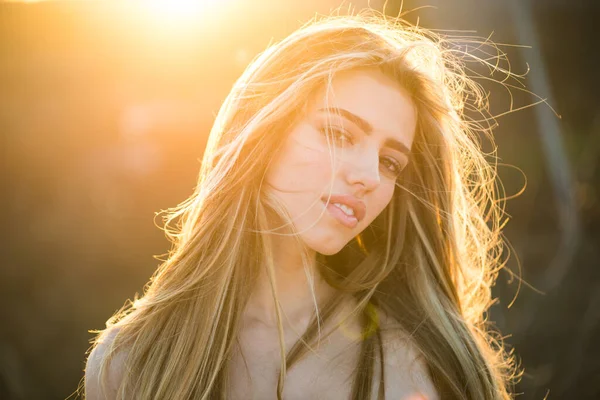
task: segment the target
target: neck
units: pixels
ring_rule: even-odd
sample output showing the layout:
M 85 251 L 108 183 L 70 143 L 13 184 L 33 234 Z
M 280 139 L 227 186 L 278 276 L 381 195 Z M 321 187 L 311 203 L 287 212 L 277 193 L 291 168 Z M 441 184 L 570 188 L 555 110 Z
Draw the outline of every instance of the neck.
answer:
M 282 321 L 284 328 L 290 327 L 304 331 L 314 314 L 316 304 L 320 306 L 336 292 L 334 288 L 328 285 L 316 270 L 316 254 L 313 250 L 309 251 L 310 258 L 307 266 L 303 265 L 302 258 L 302 250 L 293 237 L 276 235 L 271 238 L 274 251 L 274 265 L 275 291 L 279 303 Z M 263 266 L 257 282 L 244 312 L 244 321 L 246 326 L 260 326 L 268 328 L 277 328 L 276 307 L 270 280 L 267 270 L 267 266 Z

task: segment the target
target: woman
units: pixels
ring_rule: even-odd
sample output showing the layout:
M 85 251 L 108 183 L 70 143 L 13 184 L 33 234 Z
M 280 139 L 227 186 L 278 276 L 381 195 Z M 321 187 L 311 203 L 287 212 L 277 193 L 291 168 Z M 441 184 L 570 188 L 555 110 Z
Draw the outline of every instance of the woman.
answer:
M 508 385 L 515 374 L 511 359 L 484 324 L 484 314 L 491 302 L 490 290 L 501 264 L 501 213 L 496 196 L 495 168 L 487 163 L 474 135 L 481 129 L 463 115 L 469 97 L 480 110 L 484 105 L 480 88 L 466 77 L 441 40 L 420 29 L 377 16 L 330 17 L 307 25 L 265 51 L 249 65 L 223 104 L 209 137 L 195 194 L 168 214 L 167 226 L 176 221 L 176 228 L 166 229 L 174 245 L 168 259 L 158 269 L 141 297 L 115 315 L 98 336 L 88 359 L 85 382 L 87 398 L 152 399 L 509 399 Z

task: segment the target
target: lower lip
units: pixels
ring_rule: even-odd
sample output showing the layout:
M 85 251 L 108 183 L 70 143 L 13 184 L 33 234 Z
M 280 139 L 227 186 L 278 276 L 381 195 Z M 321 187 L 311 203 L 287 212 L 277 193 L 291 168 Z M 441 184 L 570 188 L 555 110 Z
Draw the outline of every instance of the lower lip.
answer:
M 326 207 L 330 214 L 335 218 L 343 225 L 349 228 L 355 228 L 358 223 L 357 217 L 347 215 L 346 213 L 336 206 L 332 204 L 328 204 Z

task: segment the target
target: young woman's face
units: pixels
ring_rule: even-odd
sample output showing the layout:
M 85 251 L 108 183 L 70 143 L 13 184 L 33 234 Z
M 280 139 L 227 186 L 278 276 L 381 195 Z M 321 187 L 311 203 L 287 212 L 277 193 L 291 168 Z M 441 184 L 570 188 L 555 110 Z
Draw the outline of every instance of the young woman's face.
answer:
M 339 74 L 332 82 L 332 90 L 327 97 L 324 88 L 312 100 L 307 115 L 290 130 L 283 146 L 267 171 L 266 182 L 274 193 L 285 205 L 292 218 L 293 225 L 307 246 L 317 252 L 327 255 L 336 254 L 354 237 L 364 230 L 388 205 L 394 192 L 396 180 L 408 163 L 416 126 L 416 112 L 412 101 L 407 93 L 395 82 L 377 70 L 361 70 Z M 327 125 L 333 136 L 329 144 L 326 134 Z

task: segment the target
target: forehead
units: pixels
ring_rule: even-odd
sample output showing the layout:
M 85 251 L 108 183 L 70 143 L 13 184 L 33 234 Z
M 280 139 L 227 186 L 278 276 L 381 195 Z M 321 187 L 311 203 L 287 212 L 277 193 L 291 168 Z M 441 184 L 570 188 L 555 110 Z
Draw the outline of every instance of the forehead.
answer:
M 310 108 L 314 111 L 324 108 L 334 107 L 344 109 L 362 118 L 371 124 L 375 133 L 398 139 L 404 143 L 410 148 L 413 140 L 416 127 L 416 108 L 407 91 L 398 83 L 374 68 L 340 73 L 334 77 L 329 92 L 324 87 L 317 91 Z

